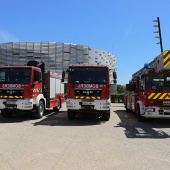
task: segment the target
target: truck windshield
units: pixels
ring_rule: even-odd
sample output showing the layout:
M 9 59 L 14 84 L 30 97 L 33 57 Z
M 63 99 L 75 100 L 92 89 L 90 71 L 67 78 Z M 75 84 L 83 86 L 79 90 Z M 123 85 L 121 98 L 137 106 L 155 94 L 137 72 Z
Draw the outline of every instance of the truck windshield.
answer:
M 31 69 L 27 68 L 1 68 L 0 71 L 0 83 L 24 83 L 22 84 L 26 83 L 29 83 L 30 81 L 30 77 Z
M 149 89 L 147 90 L 152 89 L 170 89 L 170 74 L 154 74 L 152 75 L 147 75 L 146 78 L 146 89 Z
M 100 68 L 95 67 L 91 68 L 93 67 L 86 67 L 81 68 L 71 68 L 70 71 L 70 82 L 73 83 L 77 81 L 80 83 L 86 83 L 84 84 L 93 83 L 98 83 L 103 84 L 107 82 L 108 82 L 108 69 L 104 67 Z

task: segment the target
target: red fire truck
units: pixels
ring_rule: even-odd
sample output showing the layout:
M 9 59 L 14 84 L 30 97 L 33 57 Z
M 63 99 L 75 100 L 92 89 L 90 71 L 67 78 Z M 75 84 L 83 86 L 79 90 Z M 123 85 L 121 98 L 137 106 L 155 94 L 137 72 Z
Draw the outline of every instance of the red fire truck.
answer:
M 152 61 L 148 64 L 144 64 L 146 65 L 141 69 L 132 75 L 132 78 L 130 82 L 126 86 L 126 92 L 124 100 L 126 111 L 132 111 L 136 113 L 138 121 L 143 121 L 147 119 L 145 118 L 170 118 L 170 50 L 166 50 L 158 56 Z
M 42 118 L 46 109 L 52 109 L 57 112 L 61 108 L 64 101 L 64 88 L 62 82 L 61 84 L 61 79 L 57 73 L 53 71 L 44 71 L 45 65 L 43 62 L 39 63 L 36 61 L 29 61 L 26 66 L 1 66 L 0 69 L 0 104 L 1 116 L 5 118 L 9 117 L 21 111 L 27 111 L 32 112 L 35 118 Z
M 67 70 L 68 74 L 67 89 L 67 95 L 66 104 L 68 112 L 68 119 L 74 119 L 76 114 L 76 113 L 80 112 L 89 113 L 94 113 L 98 114 L 103 117 L 104 120 L 108 121 L 110 118 L 110 74 L 109 70 L 110 71 L 109 67 L 102 65 L 86 65 L 77 64 L 73 65 L 70 65 L 69 69 Z M 116 72 L 114 72 L 114 81 L 116 81 Z

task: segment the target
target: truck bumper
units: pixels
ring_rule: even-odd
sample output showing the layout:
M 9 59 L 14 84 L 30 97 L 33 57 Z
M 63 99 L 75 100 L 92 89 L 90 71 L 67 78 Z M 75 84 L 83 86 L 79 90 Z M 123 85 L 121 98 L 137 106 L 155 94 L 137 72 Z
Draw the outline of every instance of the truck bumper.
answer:
M 0 109 L 4 109 L 15 110 L 13 109 L 22 110 L 32 110 L 33 108 L 33 106 L 35 102 L 33 99 L 0 99 Z
M 89 110 L 104 111 L 110 110 L 110 99 L 106 100 L 89 100 L 73 99 L 66 99 L 66 105 L 67 109 L 72 110 Z
M 154 107 L 144 107 L 144 111 L 142 115 L 143 117 L 150 118 L 170 118 L 170 107 L 158 107 L 152 106 Z

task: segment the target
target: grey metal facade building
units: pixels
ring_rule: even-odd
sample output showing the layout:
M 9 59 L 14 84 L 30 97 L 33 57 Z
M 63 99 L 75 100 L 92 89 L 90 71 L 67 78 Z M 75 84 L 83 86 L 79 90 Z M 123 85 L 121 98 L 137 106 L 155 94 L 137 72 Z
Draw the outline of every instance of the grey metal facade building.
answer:
M 0 43 L 0 66 L 9 65 L 26 65 L 26 63 L 30 60 L 43 61 L 45 64 L 45 69 L 49 70 L 48 69 L 57 71 L 61 73 L 63 69 L 67 69 L 70 63 L 71 64 L 105 64 L 109 65 L 110 69 L 116 71 L 117 69 L 117 57 L 109 52 L 89 47 L 89 46 L 77 44 L 68 43 L 48 42 L 10 42 L 8 43 Z

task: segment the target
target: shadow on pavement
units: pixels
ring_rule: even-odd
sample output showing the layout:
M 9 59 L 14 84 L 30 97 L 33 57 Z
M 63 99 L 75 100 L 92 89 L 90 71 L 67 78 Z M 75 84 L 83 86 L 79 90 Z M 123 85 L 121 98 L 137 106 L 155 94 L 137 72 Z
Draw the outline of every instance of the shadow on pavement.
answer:
M 67 112 L 65 111 L 61 111 L 58 113 L 52 113 L 52 114 L 45 116 L 47 117 L 35 123 L 34 122 L 34 126 L 42 125 L 49 126 L 84 126 L 99 125 L 104 123 L 106 121 L 102 121 L 97 115 L 87 114 L 79 114 L 79 113 L 77 114 L 75 119 L 73 120 L 68 120 L 67 116 Z
M 167 133 L 161 130 L 161 129 L 166 128 L 170 128 L 170 120 L 166 119 L 147 119 L 146 122 L 138 122 L 135 113 L 131 112 L 127 112 L 124 110 L 115 110 L 117 111 L 113 111 L 117 114 L 121 121 L 114 127 L 122 127 L 125 129 L 124 132 L 127 138 L 158 138 L 156 139 L 168 138 L 170 137 Z
M 34 121 L 36 120 L 36 123 L 34 123 L 35 126 L 39 125 L 54 126 L 83 126 L 98 125 L 102 124 L 106 121 L 102 121 L 102 119 L 96 115 L 94 114 L 77 114 L 75 120 L 68 120 L 67 113 L 66 111 L 60 111 L 57 113 L 52 112 L 48 112 L 42 117 L 44 118 L 39 119 L 34 119 L 32 113 L 27 113 L 29 112 L 23 113 L 25 112 L 21 113 L 15 114 L 8 118 L 2 118 L 0 115 L 0 123 L 16 123 L 30 121 Z
M 32 114 L 27 112 L 27 113 L 24 112 L 22 113 L 15 114 L 8 118 L 2 118 L 0 115 L 0 123 L 11 123 L 24 122 L 32 120 L 34 120 L 33 116 L 32 115 Z

